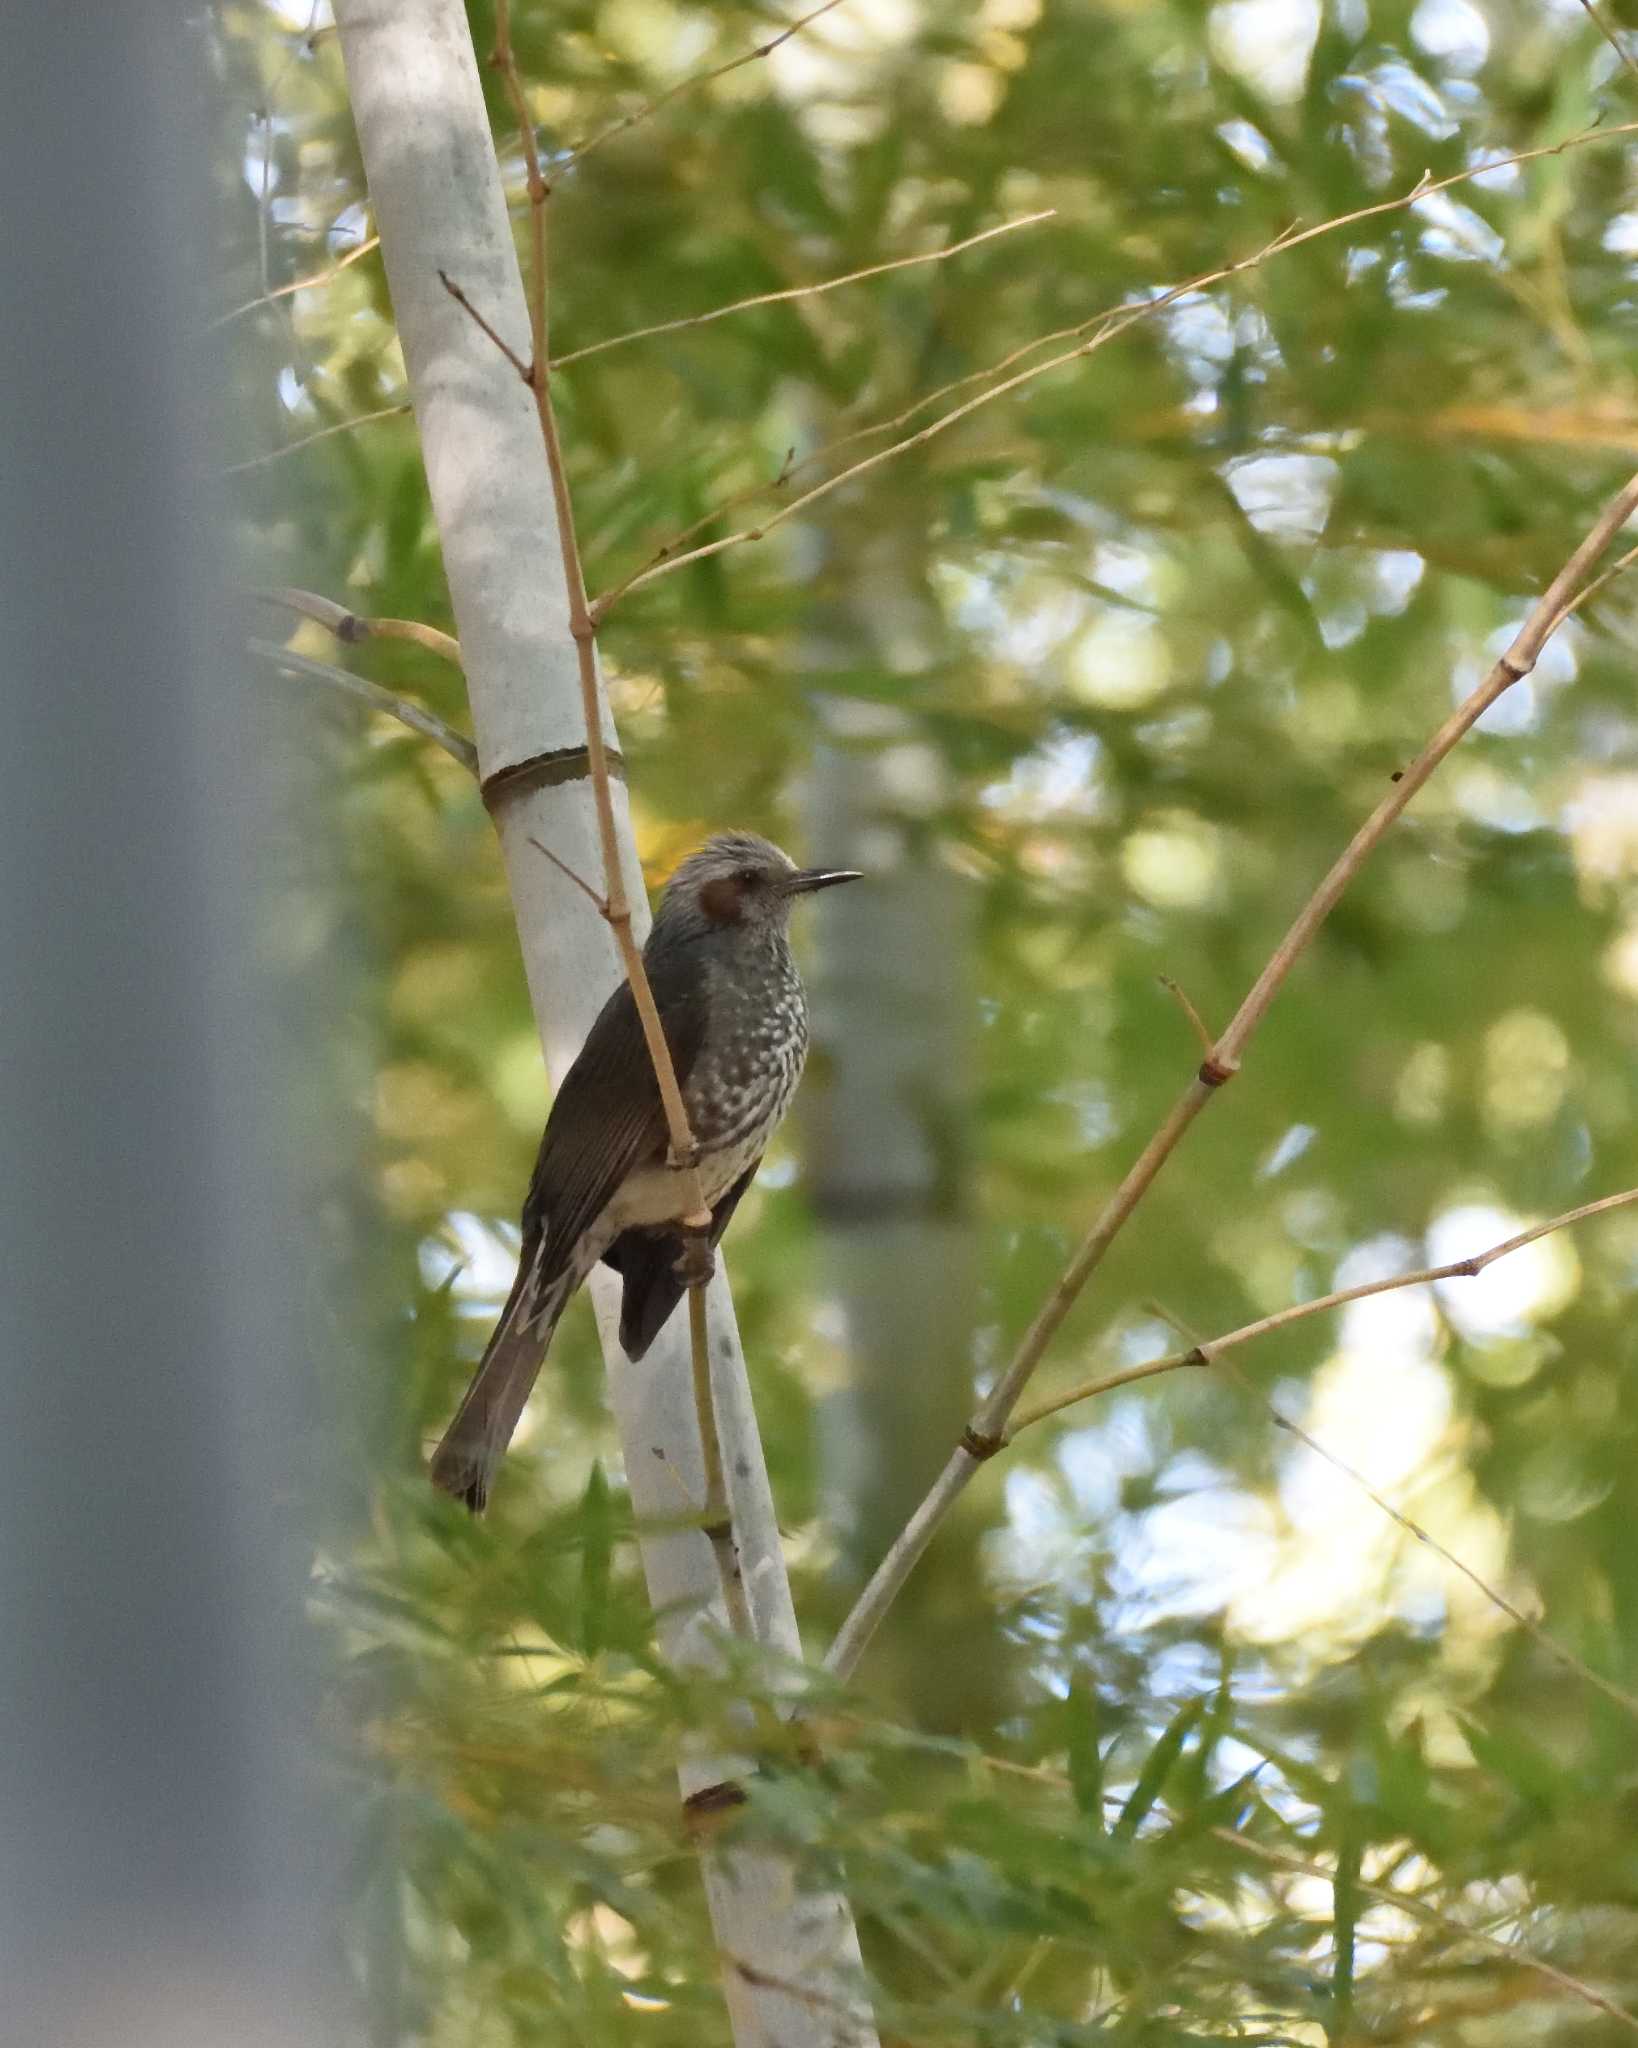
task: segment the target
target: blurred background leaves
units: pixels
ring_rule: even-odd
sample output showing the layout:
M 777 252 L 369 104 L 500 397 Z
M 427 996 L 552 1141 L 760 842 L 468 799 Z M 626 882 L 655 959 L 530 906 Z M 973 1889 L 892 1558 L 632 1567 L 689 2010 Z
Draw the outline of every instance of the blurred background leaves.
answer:
M 1164 974 L 1220 1025 L 1354 824 L 1488 662 L 1635 460 L 1638 191 L 1628 139 L 1595 137 L 1314 239 L 1178 301 L 747 544 L 643 585 L 614 608 L 602 638 L 650 875 L 730 822 L 873 876 L 819 906 L 804 939 L 818 1040 L 799 1115 L 734 1224 L 729 1256 L 808 1646 L 817 1652 L 1084 1229 L 1198 1057 Z M 1638 2003 L 1638 1789 L 1631 1722 L 1223 1378 L 1192 1372 L 1147 1383 L 1030 1433 L 975 1484 L 845 1699 L 815 1693 L 816 1764 L 764 1715 L 767 1761 L 744 1819 L 853 1894 L 888 2039 L 919 2042 L 1587 2042 L 1629 2030 L 1524 1964 L 1533 1955 L 1622 2004 Z M 768 41 L 779 20 L 739 4 L 569 0 L 515 9 L 514 36 L 552 174 L 553 352 L 950 243 L 1044 206 L 1054 217 L 954 257 L 584 357 L 557 380 L 590 584 L 606 590 L 726 499 L 1037 339 L 1449 174 L 1638 119 L 1638 75 L 1568 0 L 845 1 L 798 36 L 566 160 L 649 97 Z M 311 1318 L 337 1418 L 314 1460 L 328 1502 L 314 1603 L 338 1650 L 335 1771 L 367 1817 L 343 1941 L 375 2041 L 709 2044 L 726 2027 L 670 1759 L 761 1680 L 679 1681 L 656 1661 L 588 1316 L 571 1314 L 488 1521 L 471 1527 L 429 1492 L 420 1469 L 504 1290 L 545 1091 L 499 866 L 476 790 L 446 756 L 348 700 L 272 674 L 346 853 L 340 872 L 292 838 L 265 942 L 281 970 L 344 993 L 332 1045 L 354 1131 L 305 1126 L 304 1168 L 348 1314 Z M 1129 1364 L 1320 1291 L 1483 1248 L 1519 1225 L 1637 1181 L 1638 592 L 1615 582 L 1464 746 L 1360 879 L 1053 1347 L 1042 1387 Z M 1638 1215 L 1617 1213 L 1467 1280 L 1366 1302 L 1241 1353 L 1255 1385 L 1604 1676 L 1638 1689 L 1632 1387 Z M 365 612 L 450 621 L 379 260 L 220 326 L 246 582 L 316 588 Z M 205 24 L 220 82 L 216 312 L 327 269 L 370 232 L 338 50 L 325 10 L 223 2 Z M 464 727 L 460 678 L 416 647 L 371 643 L 357 666 Z M 522 226 L 521 162 L 497 80 L 490 99 Z

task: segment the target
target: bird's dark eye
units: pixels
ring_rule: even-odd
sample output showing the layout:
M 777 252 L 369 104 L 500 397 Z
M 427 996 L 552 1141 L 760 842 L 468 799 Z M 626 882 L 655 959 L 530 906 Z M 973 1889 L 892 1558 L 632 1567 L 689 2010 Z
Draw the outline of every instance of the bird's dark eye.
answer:
M 735 879 L 739 885 L 746 888 L 754 887 L 759 883 L 760 877 L 757 869 L 746 867 L 737 872 Z

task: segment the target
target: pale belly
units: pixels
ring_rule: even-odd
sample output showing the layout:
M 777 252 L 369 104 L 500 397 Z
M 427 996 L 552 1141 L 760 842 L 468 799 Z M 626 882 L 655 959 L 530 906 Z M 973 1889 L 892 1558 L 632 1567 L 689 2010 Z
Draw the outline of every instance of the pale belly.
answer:
M 611 1236 L 631 1227 L 651 1227 L 680 1220 L 686 1210 L 689 1189 L 686 1177 L 661 1165 L 630 1174 L 606 1209 L 602 1220 Z M 761 1153 L 767 1134 L 760 1130 L 735 1145 L 702 1157 L 699 1167 L 700 1184 L 708 1207 L 714 1206 Z

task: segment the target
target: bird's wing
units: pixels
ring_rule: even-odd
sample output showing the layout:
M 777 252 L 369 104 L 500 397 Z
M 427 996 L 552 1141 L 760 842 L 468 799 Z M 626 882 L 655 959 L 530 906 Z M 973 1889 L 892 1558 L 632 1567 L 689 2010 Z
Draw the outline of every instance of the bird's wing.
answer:
M 545 1238 L 544 1270 L 551 1271 L 569 1252 L 634 1168 L 666 1156 L 668 1137 L 658 1086 L 629 984 L 622 982 L 603 1007 L 553 1101 L 523 1212 L 525 1245 L 538 1234 Z M 680 1086 L 684 1085 L 704 1040 L 705 1002 L 699 976 L 687 958 L 665 957 L 647 962 L 651 986 Z

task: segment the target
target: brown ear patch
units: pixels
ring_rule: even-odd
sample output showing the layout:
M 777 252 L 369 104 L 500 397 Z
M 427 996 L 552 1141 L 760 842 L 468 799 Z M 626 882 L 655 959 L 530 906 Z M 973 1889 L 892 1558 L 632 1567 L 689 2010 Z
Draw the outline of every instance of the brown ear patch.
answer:
M 701 887 L 699 899 L 701 909 L 714 923 L 725 924 L 737 922 L 742 918 L 744 893 L 743 886 L 736 875 L 713 877 Z

